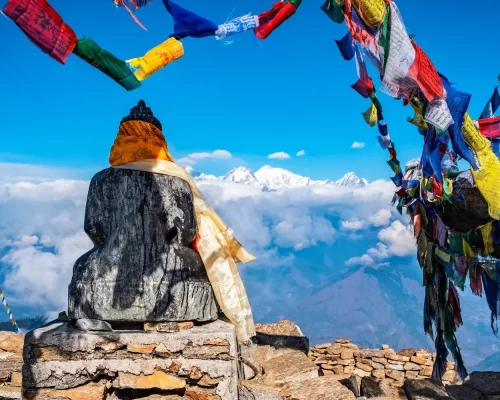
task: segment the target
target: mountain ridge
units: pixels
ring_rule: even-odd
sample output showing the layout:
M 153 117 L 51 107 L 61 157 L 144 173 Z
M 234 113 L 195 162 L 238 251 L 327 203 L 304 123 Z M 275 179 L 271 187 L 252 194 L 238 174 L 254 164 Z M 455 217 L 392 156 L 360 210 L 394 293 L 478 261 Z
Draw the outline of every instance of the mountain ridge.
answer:
M 366 179 L 360 178 L 353 172 L 348 172 L 341 178 L 335 181 L 331 180 L 312 180 L 311 178 L 296 174 L 281 168 L 277 168 L 265 165 L 255 172 L 249 168 L 241 166 L 232 169 L 223 176 L 218 177 L 214 175 L 206 174 L 191 167 L 186 167 L 186 171 L 197 181 L 212 181 L 216 180 L 235 183 L 242 184 L 266 191 L 272 191 L 285 188 L 292 188 L 312 186 L 328 185 L 348 187 L 364 187 L 370 183 Z

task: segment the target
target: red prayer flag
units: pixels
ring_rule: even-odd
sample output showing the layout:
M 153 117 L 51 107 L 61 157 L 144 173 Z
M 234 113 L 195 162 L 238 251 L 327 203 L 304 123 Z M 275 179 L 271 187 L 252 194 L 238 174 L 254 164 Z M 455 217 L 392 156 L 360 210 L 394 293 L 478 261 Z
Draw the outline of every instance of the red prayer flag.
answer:
M 63 64 L 72 52 L 77 42 L 77 37 L 73 30 L 66 24 L 58 13 L 48 4 L 46 0 L 9 0 L 2 12 L 13 20 L 28 37 L 34 43 L 46 54 Z
M 500 117 L 493 117 L 489 118 L 479 119 L 477 122 L 479 126 L 479 130 L 482 135 L 486 137 L 491 139 L 500 137 Z
M 414 42 L 412 42 L 415 52 L 415 60 L 412 66 L 410 67 L 409 72 L 411 76 L 419 86 L 425 97 L 430 102 L 432 101 L 437 97 L 444 99 L 444 89 L 439 75 L 435 67 L 423 50 Z
M 296 12 L 296 7 L 292 3 L 286 2 L 278 2 L 273 4 L 273 8 L 259 15 L 259 27 L 254 28 L 254 33 L 259 39 L 263 40 L 267 38 L 273 31 Z

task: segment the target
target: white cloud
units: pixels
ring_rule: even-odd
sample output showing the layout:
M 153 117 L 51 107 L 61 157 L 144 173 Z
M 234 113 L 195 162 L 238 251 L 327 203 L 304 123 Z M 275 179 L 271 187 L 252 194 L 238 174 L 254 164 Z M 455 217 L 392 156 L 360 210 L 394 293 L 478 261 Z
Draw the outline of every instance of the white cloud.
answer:
M 365 142 L 353 142 L 353 145 L 352 143 L 351 148 L 356 149 L 360 149 L 365 147 Z
M 342 221 L 341 224 L 341 228 L 344 230 L 356 231 L 365 229 L 367 227 L 367 223 L 365 221 L 357 220 L 353 220 L 351 221 Z
M 232 158 L 232 154 L 229 152 L 225 150 L 215 150 L 215 151 L 211 153 L 205 152 L 188 154 L 188 158 L 195 160 L 200 160 L 209 158 L 222 159 L 227 159 Z
M 385 226 L 389 224 L 392 216 L 391 210 L 387 208 L 385 208 L 380 210 L 369 218 L 369 220 L 375 227 Z
M 371 248 L 367 250 L 366 254 L 360 257 L 355 257 L 350 259 L 345 263 L 348 265 L 368 265 L 369 260 L 373 261 L 372 265 L 381 265 L 380 262 L 387 259 L 392 256 L 401 257 L 412 255 L 416 249 L 416 242 L 412 232 L 409 227 L 404 225 L 401 221 L 397 220 L 392 222 L 390 226 L 379 231 L 377 236 L 380 241 L 375 248 Z
M 399 220 L 396 220 L 388 227 L 380 231 L 378 235 L 379 240 L 387 244 L 390 254 L 397 256 L 406 256 L 415 252 L 416 244 L 413 233 L 411 231 L 408 226 L 403 225 Z
M 228 159 L 232 158 L 232 154 L 228 151 L 224 150 L 216 150 L 211 153 L 207 152 L 202 152 L 194 153 L 175 161 L 183 166 L 192 166 L 197 164 L 197 161 L 207 159 Z
M 60 179 L 40 183 L 26 182 L 0 183 L 0 247 L 5 247 L 1 262 L 5 272 L 5 284 L 11 288 L 9 295 L 12 305 L 42 306 L 46 312 L 55 312 L 67 308 L 67 289 L 75 260 L 93 246 L 82 229 L 89 181 Z M 233 230 L 238 238 L 257 258 L 256 262 L 239 268 L 267 268 L 293 264 L 296 252 L 322 244 L 328 245 L 337 239 L 337 233 L 332 221 L 368 221 L 389 203 L 393 190 L 393 182 L 377 181 L 363 188 L 354 188 L 331 186 L 315 186 L 281 190 L 276 192 L 265 192 L 249 186 L 219 181 L 204 181 L 199 184 L 200 189 L 212 205 Z M 390 231 L 381 231 L 379 240 L 385 240 L 390 251 L 401 252 L 398 241 L 391 236 Z M 398 225 L 393 224 L 388 228 L 397 229 Z M 363 263 L 369 263 L 368 258 L 364 256 Z
M 296 155 L 297 156 L 304 156 L 306 154 L 305 151 L 306 150 L 301 150 L 297 152 Z
M 278 152 L 268 155 L 268 158 L 271 159 L 285 160 L 290 158 L 290 155 L 284 152 Z
M 194 160 L 188 157 L 186 157 L 176 160 L 176 164 L 177 163 L 182 166 L 186 167 L 187 166 L 192 166 L 197 164 L 198 163 Z

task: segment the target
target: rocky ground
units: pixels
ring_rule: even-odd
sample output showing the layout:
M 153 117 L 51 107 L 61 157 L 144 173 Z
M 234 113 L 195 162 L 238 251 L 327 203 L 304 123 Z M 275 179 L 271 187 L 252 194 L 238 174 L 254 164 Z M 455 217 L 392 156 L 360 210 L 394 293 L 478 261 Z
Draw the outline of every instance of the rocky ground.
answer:
M 274 324 L 257 325 L 258 334 L 254 345 L 243 349 L 243 357 L 250 361 L 245 369 L 245 379 L 238 382 L 239 400 L 354 400 L 359 399 L 400 400 L 500 400 L 500 374 L 489 372 L 473 372 L 463 384 L 458 383 L 450 362 L 445 382 L 433 382 L 428 377 L 433 356 L 428 350 L 407 349 L 397 352 L 385 346 L 380 350 L 360 349 L 346 339 L 340 339 L 331 344 L 318 345 L 310 349 L 307 339 L 296 325 L 287 320 Z M 21 399 L 21 377 L 23 337 L 10 332 L 0 332 L 0 399 Z M 55 394 L 48 389 L 46 400 L 108 400 L 100 382 L 96 382 Z M 185 394 L 174 395 L 157 393 L 144 398 L 148 400 L 221 400 L 218 395 L 198 393 L 194 398 L 187 390 Z M 165 377 L 151 376 L 148 383 L 161 385 Z M 132 376 L 129 385 L 134 385 Z M 155 375 L 162 373 L 156 370 Z

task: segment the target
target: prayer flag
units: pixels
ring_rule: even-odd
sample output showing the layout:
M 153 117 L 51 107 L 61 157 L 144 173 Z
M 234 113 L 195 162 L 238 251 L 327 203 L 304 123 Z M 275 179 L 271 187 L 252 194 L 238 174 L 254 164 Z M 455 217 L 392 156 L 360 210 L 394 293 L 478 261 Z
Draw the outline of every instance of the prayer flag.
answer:
M 383 0 L 351 0 L 354 8 L 364 23 L 371 27 L 372 26 L 379 25 L 383 22 L 386 12 L 386 2 Z
M 9 0 L 3 9 L 3 13 L 14 21 L 35 45 L 51 57 L 63 64 L 64 64 L 76 45 L 77 39 L 76 35 L 72 29 L 66 24 L 58 13 L 50 6 L 46 0 Z
M 296 9 L 295 5 L 290 2 L 275 2 L 271 10 L 265 12 L 259 15 L 259 26 L 254 29 L 254 33 L 259 39 L 264 40 L 278 27 L 295 13 Z
M 174 19 L 174 33 L 169 37 L 173 37 L 180 39 L 190 36 L 190 37 L 201 38 L 209 36 L 213 36 L 218 29 L 218 27 L 215 23 L 181 7 L 169 0 L 163 0 L 165 6 Z
M 480 117 L 480 119 L 493 117 L 500 105 L 500 98 L 499 87 L 497 86 L 494 91 L 491 98 L 490 99 L 486 105 Z
M 259 17 L 252 15 L 247 15 L 230 20 L 225 23 L 220 25 L 215 33 L 216 40 L 219 40 L 242 32 L 248 30 L 253 29 L 259 26 Z
M 448 129 L 452 144 L 453 150 L 470 164 L 475 169 L 477 169 L 477 165 L 475 159 L 474 154 L 469 146 L 464 139 L 462 132 L 462 127 L 464 119 L 464 115 L 468 107 L 470 101 L 471 95 L 459 91 L 453 88 L 446 77 L 442 75 L 440 75 L 443 86 L 447 94 L 446 99 L 447 104 L 454 122 Z
M 428 101 L 432 102 L 436 97 L 444 99 L 444 89 L 439 74 L 427 55 L 413 40 L 411 43 L 415 51 L 415 60 L 409 70 L 410 74 L 421 90 Z
M 477 123 L 478 124 L 480 133 L 484 136 L 491 139 L 498 138 L 500 137 L 500 117 L 492 117 L 490 118 L 486 118 L 478 120 Z
M 342 23 L 344 20 L 344 13 L 342 9 L 342 5 L 339 1 L 335 0 L 326 0 L 324 4 L 321 6 L 321 10 L 332 20 L 337 23 Z
M 182 43 L 175 38 L 171 37 L 161 44 L 150 50 L 142 57 L 132 59 L 127 61 L 131 68 L 134 69 L 134 74 L 137 79 L 141 81 L 147 78 L 170 63 L 180 58 L 184 55 L 184 51 Z
M 141 86 L 141 82 L 135 77 L 133 73 L 128 67 L 125 62 L 119 59 L 107 51 L 101 48 L 90 38 L 85 38 L 77 41 L 76 45 L 73 52 L 78 56 L 113 79 L 114 80 L 128 91 L 133 90 Z
M 364 112 L 362 114 L 364 119 L 369 126 L 374 127 L 377 122 L 377 110 L 374 104 L 372 103 L 368 109 Z
M 355 48 L 353 44 L 353 40 L 351 35 L 349 31 L 341 40 L 335 40 L 336 43 L 341 53 L 342 57 L 346 60 L 350 60 L 354 57 L 355 53 Z

